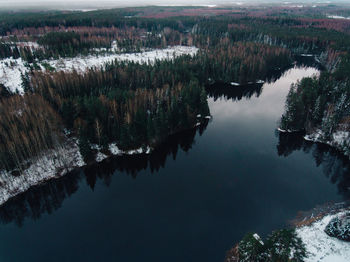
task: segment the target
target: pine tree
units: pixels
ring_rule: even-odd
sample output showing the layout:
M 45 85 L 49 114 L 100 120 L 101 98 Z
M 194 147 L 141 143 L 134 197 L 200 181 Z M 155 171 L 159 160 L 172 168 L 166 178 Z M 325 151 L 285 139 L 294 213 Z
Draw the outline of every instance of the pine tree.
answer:
M 23 88 L 24 92 L 28 92 L 32 91 L 31 88 L 30 84 L 29 75 L 27 71 L 25 74 L 21 73 L 21 81 L 22 79 L 21 87 Z
M 80 152 L 85 162 L 89 162 L 92 159 L 93 155 L 92 148 L 91 150 L 90 144 L 86 136 L 85 136 L 83 131 L 81 131 L 79 135 L 78 145 L 79 147 Z

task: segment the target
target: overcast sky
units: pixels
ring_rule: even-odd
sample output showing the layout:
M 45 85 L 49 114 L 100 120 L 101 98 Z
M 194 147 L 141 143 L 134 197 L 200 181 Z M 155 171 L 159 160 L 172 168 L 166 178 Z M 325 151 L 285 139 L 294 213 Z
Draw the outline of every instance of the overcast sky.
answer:
M 0 0 L 0 8 L 19 7 L 17 8 L 34 7 L 49 7 L 56 8 L 54 7 L 65 8 L 83 8 L 116 7 L 134 6 L 149 5 L 203 5 L 208 4 L 206 5 L 218 4 L 216 5 L 225 4 L 232 4 L 232 5 L 250 2 L 260 3 L 273 2 L 278 2 L 282 3 L 289 2 L 296 2 L 300 3 L 313 2 L 320 2 L 324 3 L 331 2 L 346 2 L 350 0 Z

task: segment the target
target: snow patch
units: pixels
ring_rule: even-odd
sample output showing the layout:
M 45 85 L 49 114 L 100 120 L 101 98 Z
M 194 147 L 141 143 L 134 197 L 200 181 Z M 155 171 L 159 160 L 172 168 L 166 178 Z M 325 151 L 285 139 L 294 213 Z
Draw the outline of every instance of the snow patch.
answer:
M 73 170 L 75 168 L 84 166 L 85 164 L 78 147 L 76 139 L 71 139 L 62 145 L 57 147 L 54 149 L 43 152 L 40 156 L 28 160 L 28 163 L 31 163 L 29 167 L 21 172 L 18 176 L 16 176 L 4 170 L 0 170 L 0 205 L 1 205 L 11 198 L 26 191 L 31 187 L 42 183 L 53 178 L 57 178 L 62 176 Z M 148 146 L 126 151 L 120 150 L 115 143 L 109 144 L 109 151 L 114 155 L 150 154 L 152 152 L 152 148 Z M 98 151 L 95 158 L 97 162 L 100 162 L 107 158 L 108 156 Z M 99 150 L 101 149 L 97 144 L 92 144 L 92 148 Z
M 141 147 L 137 149 L 129 150 L 127 150 L 125 151 L 118 148 L 119 147 L 115 144 L 117 143 L 112 143 L 110 144 L 109 145 L 109 151 L 114 155 L 125 155 L 142 154 L 149 154 L 152 152 L 152 148 L 149 146 L 145 147 L 147 148 Z
M 117 146 L 115 143 L 111 143 L 109 146 L 109 151 L 112 152 L 110 153 L 114 155 L 118 155 L 122 154 L 122 152 Z
M 302 240 L 305 243 L 308 256 L 305 260 L 305 262 L 312 262 L 316 261 L 321 262 L 335 262 L 350 261 L 350 243 L 343 241 L 333 237 L 328 236 L 324 231 L 327 225 L 334 217 L 339 216 L 344 214 L 344 211 L 334 215 L 328 215 L 324 217 L 320 220 L 316 222 L 309 226 L 301 227 L 296 229 L 297 234 Z
M 72 58 L 62 58 L 54 60 L 44 60 L 37 63 L 39 64 L 44 72 L 45 68 L 40 64 L 47 63 L 57 71 L 61 71 L 70 72 L 75 70 L 79 73 L 83 73 L 92 68 L 99 68 L 104 65 L 112 62 L 116 60 L 119 61 L 130 61 L 142 64 L 147 63 L 151 64 L 158 60 L 169 60 L 184 55 L 195 56 L 199 49 L 193 46 L 173 46 L 164 49 L 160 49 L 136 53 L 115 54 L 115 53 L 100 55 L 101 56 L 94 55 L 84 56 L 79 56 Z M 24 74 L 29 71 L 29 67 L 25 67 L 25 62 L 21 59 L 5 58 L 7 59 L 0 60 L 0 83 L 6 86 L 10 91 L 14 93 L 18 90 L 19 93 L 23 94 L 24 92 L 22 85 L 21 73 Z M 118 48 L 116 43 L 112 44 L 112 49 L 114 50 Z
M 337 15 L 327 15 L 328 18 L 337 19 L 345 19 L 350 20 L 350 17 L 346 17 Z
M 0 60 L 0 83 L 7 87 L 11 92 L 16 93 L 17 91 L 22 94 L 23 92 L 22 84 L 21 73 L 23 74 L 29 70 L 25 67 L 24 61 L 21 58 L 17 59 L 9 58 L 5 58 L 7 59 Z
M 51 150 L 44 152 L 38 157 L 28 160 L 32 163 L 27 169 L 23 170 L 21 174 L 17 176 L 12 175 L 11 173 L 4 170 L 0 170 L 0 205 L 7 201 L 9 199 L 27 190 L 32 186 L 34 186 L 44 182 L 52 178 L 59 177 L 64 175 L 76 167 L 81 167 L 85 164 L 75 141 L 68 141 L 63 145 Z
M 350 132 L 346 131 L 337 131 L 332 134 L 330 139 L 329 140 L 325 140 L 325 136 L 323 132 L 319 129 L 314 132 L 315 133 L 309 134 L 304 136 L 304 139 L 308 141 L 323 143 L 327 144 L 340 150 L 342 150 L 346 152 L 347 143 L 349 143 L 350 133 Z
M 100 152 L 99 151 L 96 155 L 96 161 L 99 162 L 100 162 L 107 158 L 107 155 L 104 154 Z
M 45 61 L 53 67 L 58 71 L 71 71 L 75 70 L 79 73 L 82 73 L 91 68 L 98 68 L 107 63 L 110 63 L 116 60 L 119 61 L 130 61 L 141 64 L 148 63 L 152 64 L 157 60 L 170 60 L 176 57 L 184 55 L 189 55 L 194 56 L 198 52 L 198 48 L 191 46 L 174 46 L 163 49 L 142 52 L 138 53 L 110 54 L 99 56 L 95 56 L 91 55 L 84 57 L 80 56 L 72 58 L 63 58 L 56 60 L 49 60 Z M 112 44 L 112 48 L 117 49 L 116 43 Z
M 264 243 L 261 239 L 259 235 L 256 233 L 252 235 L 254 236 L 253 237 L 262 245 L 264 245 Z

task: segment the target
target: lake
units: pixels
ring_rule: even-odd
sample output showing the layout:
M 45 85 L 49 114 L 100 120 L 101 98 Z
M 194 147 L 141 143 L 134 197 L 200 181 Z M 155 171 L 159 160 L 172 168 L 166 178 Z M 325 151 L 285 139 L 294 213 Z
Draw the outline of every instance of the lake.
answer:
M 303 77 L 317 74 L 319 70 L 309 67 L 295 67 L 288 70 L 276 81 L 246 88 L 222 85 L 210 89 L 208 101 L 213 118 L 204 126 L 172 136 L 150 155 L 115 157 L 34 188 L 10 201 L 0 208 L 0 262 L 75 261 L 121 261 L 125 262 L 148 261 L 154 262 L 223 261 L 227 251 L 248 232 L 257 232 L 264 236 L 273 230 L 288 226 L 288 222 L 297 216 L 299 211 L 306 211 L 329 202 L 339 202 L 349 199 L 349 163 L 333 149 L 307 142 L 297 135 L 280 134 L 275 131 L 284 109 L 285 98 L 291 83 Z

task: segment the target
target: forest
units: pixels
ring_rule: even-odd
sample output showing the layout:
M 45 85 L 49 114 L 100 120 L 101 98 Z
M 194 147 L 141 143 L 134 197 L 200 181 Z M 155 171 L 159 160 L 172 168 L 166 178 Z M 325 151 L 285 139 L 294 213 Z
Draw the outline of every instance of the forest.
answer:
M 289 67 L 298 55 L 306 53 L 315 55 L 325 69 L 320 78 L 306 79 L 292 87 L 287 99 L 286 112 L 281 119 L 281 128 L 292 130 L 310 130 L 320 126 L 325 128 L 324 132 L 329 135 L 340 126 L 345 130 L 349 129 L 349 109 L 348 105 L 349 87 L 347 77 L 349 70 L 347 54 L 350 41 L 349 30 L 342 22 L 327 19 L 323 16 L 307 19 L 302 15 L 276 18 L 270 15 L 266 17 L 259 11 L 243 14 L 206 17 L 201 15 L 171 16 L 164 18 L 153 17 L 150 9 L 128 8 L 97 11 L 64 13 L 58 12 L 4 14 L 0 19 L 1 29 L 0 58 L 22 59 L 29 70 L 21 75 L 24 95 L 12 94 L 5 84 L 0 85 L 1 97 L 0 106 L 2 110 L 0 156 L 1 167 L 10 170 L 14 168 L 21 169 L 28 158 L 39 155 L 70 137 L 77 137 L 81 153 L 86 161 L 91 161 L 96 153 L 95 146 L 106 153 L 110 143 L 116 142 L 124 150 L 155 145 L 171 134 L 192 127 L 209 115 L 206 90 L 213 83 L 238 83 L 242 85 L 252 84 L 261 79 L 266 81 L 271 72 Z M 93 55 L 98 57 L 111 53 L 123 53 L 136 52 L 175 45 L 197 46 L 199 50 L 195 56 L 186 55 L 168 60 L 145 64 L 124 61 L 115 61 L 90 69 L 83 73 L 75 71 L 58 71 L 46 65 L 50 59 Z M 168 12 L 188 14 L 192 9 L 180 8 L 169 8 Z M 43 63 L 47 70 L 43 70 L 38 63 Z
M 161 7 L 123 8 L 87 11 L 0 11 L 0 206 L 0 222 L 25 225 L 26 218 L 37 219 L 63 207 L 72 194 L 86 201 L 78 191 L 82 181 L 98 195 L 102 184 L 113 187 L 112 178 L 119 187 L 116 193 L 132 196 L 139 203 L 138 194 L 128 188 L 115 174 L 128 174 L 150 188 L 168 183 L 178 202 L 178 192 L 187 191 L 200 198 L 199 213 L 193 206 L 183 212 L 184 204 L 199 204 L 186 197 L 178 210 L 186 215 L 191 208 L 196 222 L 198 213 L 206 229 L 206 217 L 232 223 L 232 228 L 223 233 L 243 238 L 227 254 L 226 261 L 303 261 L 309 255 L 297 229 L 271 230 L 286 225 L 281 223 L 281 210 L 289 217 L 303 208 L 324 200 L 312 189 L 321 181 L 319 190 L 336 195 L 333 199 L 347 198 L 349 194 L 350 118 L 350 20 L 331 17 L 350 14 L 332 4 L 318 4 L 313 7 L 278 5 L 250 8 L 245 6 L 217 7 Z M 237 216 L 235 206 L 228 212 L 229 205 L 238 201 L 245 216 L 240 217 L 241 229 L 231 218 Z M 187 176 L 186 186 L 175 190 L 174 180 L 165 180 L 165 174 L 173 173 L 172 179 L 183 179 L 179 174 Z M 248 197 L 243 201 L 239 187 L 243 184 L 250 187 Z M 253 194 L 251 188 L 266 194 L 267 204 Z M 277 185 L 272 191 L 260 186 L 257 180 Z M 196 233 L 186 224 L 186 232 L 203 238 L 203 227 Z M 190 159 L 187 154 L 191 148 L 204 151 Z M 144 174 L 156 174 L 148 184 L 142 181 Z M 293 185 L 283 170 L 297 175 Z M 212 199 L 228 199 L 228 204 L 212 203 Z M 248 231 L 260 231 L 263 237 L 250 233 L 243 236 Z M 335 184 L 336 190 L 328 188 L 328 182 Z M 310 197 L 303 207 L 300 199 Z M 298 157 L 285 158 L 297 151 Z M 237 195 L 237 201 L 232 201 L 232 192 Z M 208 132 L 198 140 L 208 125 Z M 214 164 L 213 171 L 209 167 L 205 162 Z M 148 193 L 141 187 L 137 187 L 141 193 Z M 284 112 L 281 102 L 286 98 Z M 301 79 L 290 86 L 293 79 Z M 198 169 L 187 168 L 196 164 Z M 217 215 L 219 209 L 225 216 Z M 226 250 L 232 243 L 225 243 Z
M 287 97 L 285 112 L 281 119 L 281 128 L 285 130 L 296 131 L 306 131 L 307 134 L 319 133 L 320 137 L 317 138 L 318 142 L 326 142 L 335 140 L 337 147 L 343 151 L 346 155 L 350 155 L 350 143 L 349 136 L 342 141 L 337 141 L 335 135 L 340 132 L 349 132 L 350 128 L 350 81 L 349 77 L 350 69 L 350 64 L 349 55 L 343 55 L 341 62 L 334 72 L 329 72 L 325 71 L 321 73 L 320 77 L 308 78 L 303 79 L 298 83 L 292 86 Z

